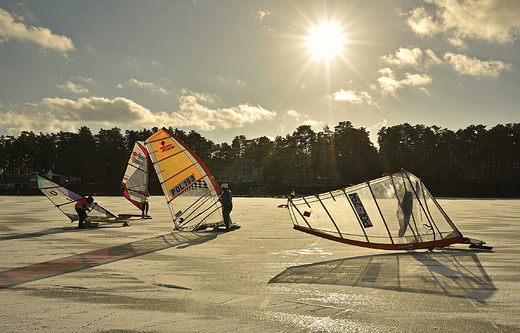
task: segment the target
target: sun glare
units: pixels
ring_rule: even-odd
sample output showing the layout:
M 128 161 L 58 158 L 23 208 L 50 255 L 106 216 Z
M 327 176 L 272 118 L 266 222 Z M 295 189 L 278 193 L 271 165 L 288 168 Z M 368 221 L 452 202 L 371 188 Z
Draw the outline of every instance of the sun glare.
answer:
M 334 56 L 342 54 L 343 46 L 346 42 L 345 35 L 342 34 L 342 30 L 337 23 L 333 22 L 323 21 L 317 26 L 313 26 L 310 31 L 310 35 L 308 36 L 306 45 L 309 46 L 313 59 L 330 61 Z

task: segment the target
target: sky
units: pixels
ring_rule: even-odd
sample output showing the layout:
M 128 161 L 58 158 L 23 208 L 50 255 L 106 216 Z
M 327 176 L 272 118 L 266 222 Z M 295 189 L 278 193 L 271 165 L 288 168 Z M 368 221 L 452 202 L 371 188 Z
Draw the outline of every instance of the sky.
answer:
M 135 0 L 87 1 L 1 0 L 0 5 L 0 135 L 19 135 L 22 130 L 40 133 L 74 132 L 86 125 L 95 134 L 101 129 L 139 130 L 162 126 L 196 131 L 215 143 L 231 142 L 235 136 L 243 135 L 247 138 L 286 136 L 302 125 L 310 125 L 316 133 L 328 126 L 332 130 L 339 122 L 350 121 L 355 128 L 367 128 L 375 145 L 380 128 L 404 124 L 434 126 L 455 130 L 481 124 L 491 129 L 494 125 L 520 122 L 520 0 L 343 0 L 339 1 L 235 0 L 145 1 Z

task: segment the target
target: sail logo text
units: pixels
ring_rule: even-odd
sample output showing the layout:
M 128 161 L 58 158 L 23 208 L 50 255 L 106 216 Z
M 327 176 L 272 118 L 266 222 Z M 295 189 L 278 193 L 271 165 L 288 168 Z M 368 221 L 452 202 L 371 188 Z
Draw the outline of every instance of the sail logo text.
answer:
M 170 193 L 172 196 L 172 198 L 174 198 L 184 191 L 187 188 L 196 182 L 196 177 L 192 174 L 171 189 L 170 188 Z
M 365 228 L 372 227 L 373 225 L 357 193 L 353 193 L 348 195 L 353 205 L 355 211 L 361 222 Z
M 165 145 L 165 143 L 163 140 L 161 143 L 162 147 L 160 148 L 162 153 L 163 153 L 174 148 L 175 147 L 172 143 Z
M 138 154 L 134 153 L 132 157 L 131 162 L 141 167 L 143 167 L 147 161 L 145 157 L 140 154 Z

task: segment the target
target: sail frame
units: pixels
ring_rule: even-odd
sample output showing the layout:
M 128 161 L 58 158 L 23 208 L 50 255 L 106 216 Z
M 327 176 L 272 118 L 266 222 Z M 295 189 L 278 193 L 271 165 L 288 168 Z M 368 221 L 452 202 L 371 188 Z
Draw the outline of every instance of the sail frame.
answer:
M 288 199 L 288 206 L 294 229 L 317 236 L 347 244 L 364 247 L 389 250 L 406 250 L 447 246 L 454 243 L 464 243 L 468 241 L 460 232 L 437 201 L 418 178 L 404 170 L 397 173 L 345 188 L 302 198 Z

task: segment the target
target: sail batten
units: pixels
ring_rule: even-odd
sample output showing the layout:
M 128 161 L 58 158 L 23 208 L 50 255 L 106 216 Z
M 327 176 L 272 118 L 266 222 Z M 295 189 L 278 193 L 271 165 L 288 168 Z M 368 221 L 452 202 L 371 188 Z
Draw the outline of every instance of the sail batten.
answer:
M 288 199 L 288 206 L 295 230 L 353 245 L 390 250 L 428 248 L 463 242 L 466 240 L 437 202 L 418 178 L 404 170 L 398 173 L 337 190 L 311 196 L 292 199 Z

